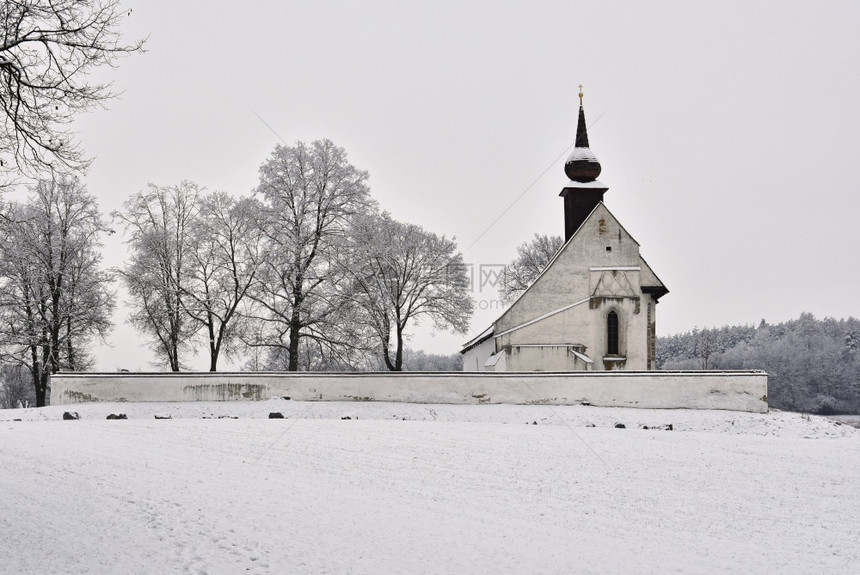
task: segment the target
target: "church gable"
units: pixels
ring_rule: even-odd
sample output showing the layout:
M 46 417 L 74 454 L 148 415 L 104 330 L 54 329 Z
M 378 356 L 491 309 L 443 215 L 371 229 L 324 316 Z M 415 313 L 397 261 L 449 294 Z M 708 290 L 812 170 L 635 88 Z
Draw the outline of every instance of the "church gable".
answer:
M 599 203 L 531 285 L 496 322 L 496 334 L 593 296 L 596 288 L 609 292 L 604 297 L 639 297 L 638 274 L 625 273 L 621 275 L 609 273 L 603 287 L 599 287 L 592 278 L 594 269 L 626 267 L 637 270 L 640 261 L 638 244 L 603 203 Z

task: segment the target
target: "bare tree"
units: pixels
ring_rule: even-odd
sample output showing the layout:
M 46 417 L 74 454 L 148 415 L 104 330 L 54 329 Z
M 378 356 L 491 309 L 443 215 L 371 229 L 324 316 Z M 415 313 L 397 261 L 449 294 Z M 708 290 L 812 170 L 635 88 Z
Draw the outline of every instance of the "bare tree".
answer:
M 87 161 L 68 127 L 78 113 L 100 105 L 115 95 L 109 84 L 93 82 L 90 75 L 99 68 L 114 67 L 120 56 L 142 50 L 144 40 L 122 43 L 119 29 L 123 19 L 132 12 L 121 9 L 119 0 L 5 0 L 0 6 L 0 104 L 3 126 L 0 132 L 0 165 L 7 170 L 15 169 L 31 175 L 58 169 L 83 167 Z
M 353 249 L 345 265 L 350 271 L 356 286 L 357 298 L 367 315 L 367 320 L 375 336 L 388 370 L 399 371 L 403 369 L 404 339 L 408 325 L 428 318 L 437 329 L 448 329 L 465 334 L 475 305 L 468 292 L 468 279 L 463 259 L 453 240 L 433 234 L 416 225 L 397 222 L 386 213 L 369 214 L 358 221 L 353 230 Z
M 403 367 L 404 371 L 454 371 L 461 372 L 463 365 L 463 356 L 458 352 L 451 354 L 437 354 L 427 353 L 422 350 L 414 350 L 407 347 L 404 351 Z
M 519 297 L 544 270 L 563 244 L 561 236 L 551 236 L 535 234 L 534 239 L 521 245 L 517 249 L 517 257 L 505 268 L 502 279 L 501 298 L 506 303 L 511 303 Z
M 0 367 L 0 409 L 10 409 L 28 407 L 36 403 L 35 392 L 34 387 L 29 379 L 29 373 L 26 367 L 20 364 L 14 363 L 9 363 Z
M 103 338 L 112 328 L 111 315 L 115 306 L 115 292 L 108 287 L 115 281 L 113 274 L 100 269 L 102 258 L 99 246 L 91 245 L 81 250 L 80 254 L 70 263 L 67 275 L 67 296 L 70 308 L 77 310 L 93 310 L 87 317 L 87 321 L 75 321 L 75 317 L 71 314 L 66 317 L 64 330 L 66 334 L 64 355 L 65 359 L 64 369 L 72 371 L 85 371 L 91 369 L 94 364 L 93 358 L 86 347 L 81 346 L 88 344 L 94 332 Z
M 695 349 L 699 361 L 700 369 L 707 370 L 711 368 L 711 357 L 713 350 L 712 341 L 713 337 L 710 329 L 705 328 L 701 330 L 694 328 L 693 332 L 696 336 Z
M 207 337 L 211 371 L 216 371 L 219 357 L 222 352 L 228 353 L 234 350 L 234 344 L 240 340 L 244 317 L 241 307 L 247 302 L 246 297 L 257 279 L 257 272 L 263 241 L 261 216 L 263 211 L 261 205 L 253 199 L 237 199 L 224 192 L 215 192 L 201 197 L 197 219 L 192 223 L 188 249 L 188 279 L 182 287 L 181 303 L 188 315 L 201 326 Z
M 104 337 L 110 328 L 110 316 L 113 309 L 113 294 L 109 291 L 110 276 L 99 268 L 101 261 L 99 251 L 101 234 L 108 231 L 101 217 L 95 200 L 73 176 L 58 180 L 41 181 L 31 189 L 30 199 L 24 204 L 13 204 L 3 225 L 2 257 L 0 261 L 0 278 L 2 282 L 0 335 L 4 360 L 26 366 L 31 373 L 38 406 L 45 405 L 49 376 L 61 369 L 79 370 L 88 364 L 87 348 L 93 337 Z
M 462 371 L 462 355 L 458 352 L 451 354 L 438 354 L 428 353 L 419 349 L 413 349 L 408 346 L 403 349 L 403 360 L 402 371 L 423 372 L 454 371 L 458 372 Z M 380 353 L 370 358 L 368 364 L 368 371 L 383 371 L 389 369 Z
M 131 313 L 128 321 L 151 337 L 152 348 L 158 353 L 163 353 L 169 368 L 173 371 L 179 371 L 181 367 L 180 354 L 191 347 L 191 341 L 199 326 L 186 312 L 183 299 L 189 291 L 189 246 L 192 241 L 191 234 L 199 206 L 199 188 L 194 182 L 184 181 L 175 186 L 161 187 L 151 184 L 147 191 L 137 193 L 126 201 L 124 212 L 115 212 L 113 216 L 124 223 L 129 237 L 130 254 L 127 265 L 119 271 L 130 296 Z
M 261 311 L 259 317 L 270 329 L 254 344 L 285 348 L 287 356 L 286 368 L 291 371 L 299 369 L 302 343 L 325 363 L 346 361 L 346 357 L 361 347 L 351 329 L 355 324 L 355 305 L 342 278 L 346 274 L 336 263 L 351 221 L 370 202 L 366 172 L 358 170 L 347 161 L 346 152 L 327 139 L 306 144 L 300 141 L 291 147 L 278 145 L 260 169 L 260 183 L 256 190 L 265 200 L 268 208 L 264 230 L 267 245 L 260 262 L 254 299 Z

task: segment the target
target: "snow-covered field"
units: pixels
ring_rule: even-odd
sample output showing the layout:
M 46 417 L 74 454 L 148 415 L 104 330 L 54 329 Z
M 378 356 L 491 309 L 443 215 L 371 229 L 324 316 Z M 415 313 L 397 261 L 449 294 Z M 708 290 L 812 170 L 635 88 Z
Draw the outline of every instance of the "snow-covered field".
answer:
M 94 404 L 0 411 L 0 572 L 5 573 L 664 573 L 860 573 L 860 430 L 827 419 L 787 413 L 752 414 L 735 412 L 495 405 L 468 406 L 367 403 L 305 403 L 275 400 L 263 402 L 160 404 Z M 79 411 L 81 421 L 61 421 L 65 410 Z M 129 420 L 105 421 L 108 413 L 126 413 Z M 269 412 L 283 412 L 285 419 L 267 419 Z M 673 430 L 643 428 L 671 425 Z

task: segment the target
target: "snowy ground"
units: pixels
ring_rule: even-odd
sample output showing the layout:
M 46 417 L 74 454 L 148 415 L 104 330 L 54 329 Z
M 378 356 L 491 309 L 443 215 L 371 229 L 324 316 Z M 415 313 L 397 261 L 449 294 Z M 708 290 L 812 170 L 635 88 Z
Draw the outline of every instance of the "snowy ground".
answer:
M 0 573 L 746 573 L 860 573 L 860 430 L 824 418 L 787 413 L 751 414 L 737 412 L 494 405 L 462 406 L 367 403 L 302 403 L 281 400 L 261 402 L 162 404 L 94 404 L 0 411 Z M 79 411 L 81 421 L 61 421 L 65 410 Z M 105 421 L 109 413 L 127 413 L 127 421 Z M 268 420 L 268 412 L 282 412 L 287 419 Z M 672 423 L 674 431 L 643 429 Z

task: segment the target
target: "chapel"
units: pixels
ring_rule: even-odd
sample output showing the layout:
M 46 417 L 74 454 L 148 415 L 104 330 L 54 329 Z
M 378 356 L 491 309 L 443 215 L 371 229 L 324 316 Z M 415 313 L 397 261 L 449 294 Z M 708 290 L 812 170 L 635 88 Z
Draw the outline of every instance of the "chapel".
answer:
M 602 167 L 589 145 L 580 85 L 580 102 L 574 149 L 563 166 L 568 180 L 560 193 L 563 203 L 565 242 L 538 277 L 487 330 L 465 344 L 461 350 L 464 371 L 516 371 L 655 370 L 656 334 L 656 304 L 669 291 L 640 254 L 640 246 L 603 203 L 608 188 L 597 179 Z

